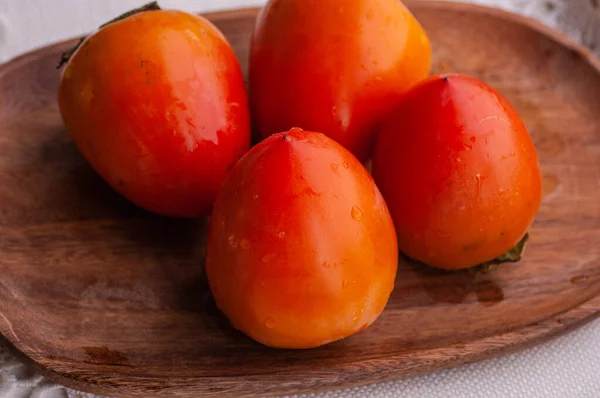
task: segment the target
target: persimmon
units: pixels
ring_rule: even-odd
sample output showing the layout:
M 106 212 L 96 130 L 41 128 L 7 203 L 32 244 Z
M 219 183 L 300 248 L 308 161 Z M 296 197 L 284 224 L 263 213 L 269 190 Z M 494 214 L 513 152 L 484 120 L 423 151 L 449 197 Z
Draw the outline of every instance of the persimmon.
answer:
M 211 218 L 207 247 L 206 273 L 217 306 L 229 319 L 234 326 L 258 342 L 276 348 L 312 348 L 347 337 L 366 328 L 376 320 L 386 305 L 394 285 L 398 256 L 396 237 L 392 220 L 384 200 L 368 172 L 353 155 L 336 142 L 319 133 L 295 129 L 273 135 L 252 148 L 234 167 L 226 179 L 218 195 Z
M 373 176 L 387 203 L 394 221 L 401 251 L 412 258 L 432 266 L 449 269 L 466 268 L 494 260 L 510 250 L 524 238 L 540 207 L 542 195 L 542 181 L 539 162 L 534 143 L 519 115 L 507 99 L 487 84 L 473 77 L 461 74 L 435 75 L 410 90 L 382 124 L 373 157 Z
M 364 163 L 370 156 L 378 123 L 383 115 L 397 103 L 399 95 L 429 75 L 431 60 L 431 46 L 427 34 L 408 8 L 400 0 L 324 0 L 318 1 L 296 0 L 272 0 L 267 3 L 258 16 L 252 38 L 249 69 L 250 101 L 253 118 L 260 138 L 298 126 L 307 130 L 319 131 L 340 143 Z
M 58 93 L 58 103 L 65 126 L 82 154 L 109 185 L 138 206 L 159 214 L 176 217 L 197 217 L 209 214 L 219 187 L 230 167 L 248 150 L 250 143 L 250 122 L 246 89 L 241 69 L 233 49 L 219 30 L 210 22 L 202 17 L 179 11 L 152 9 L 138 12 L 107 24 L 88 37 L 70 57 L 63 70 Z

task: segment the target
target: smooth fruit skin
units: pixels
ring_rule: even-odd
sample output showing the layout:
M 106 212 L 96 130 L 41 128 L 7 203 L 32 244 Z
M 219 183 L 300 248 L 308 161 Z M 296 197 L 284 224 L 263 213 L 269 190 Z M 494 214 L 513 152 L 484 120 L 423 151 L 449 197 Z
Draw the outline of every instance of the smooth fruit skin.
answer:
M 248 150 L 250 143 L 250 124 L 247 95 L 241 70 L 232 48 L 218 29 L 204 18 L 177 11 L 148 11 L 106 26 L 88 38 L 70 60 L 63 72 L 58 93 L 60 111 L 67 129 L 83 155 L 108 184 L 138 206 L 159 214 L 176 217 L 197 217 L 209 214 L 219 187 L 229 168 Z
M 429 39 L 419 23 L 405 6 L 398 0 L 335 0 L 319 1 L 297 0 L 270 0 L 259 14 L 251 42 L 250 65 L 249 75 L 251 106 L 254 121 L 261 138 L 298 126 L 308 130 L 319 131 L 334 139 L 348 149 L 363 162 L 369 159 L 379 118 L 396 104 L 401 93 L 428 76 L 430 70 L 431 52 Z
M 388 205 L 396 226 L 400 251 L 412 258 L 432 266 L 449 269 L 466 268 L 490 261 L 507 252 L 525 235 L 540 207 L 542 187 L 540 167 L 534 144 L 518 114 L 505 98 L 488 85 L 475 78 L 458 74 L 431 77 L 407 93 L 401 105 L 395 109 L 382 125 L 373 157 L 373 175 Z
M 337 143 L 322 134 L 294 129 L 286 133 L 274 135 L 258 144 L 236 164 L 224 183 L 216 201 L 211 219 L 207 248 L 206 272 L 215 301 L 234 326 L 256 341 L 271 347 L 297 349 L 316 347 L 357 333 L 372 324 L 383 310 L 393 289 L 398 257 L 396 237 L 392 221 L 385 203 L 370 175 L 358 160 Z

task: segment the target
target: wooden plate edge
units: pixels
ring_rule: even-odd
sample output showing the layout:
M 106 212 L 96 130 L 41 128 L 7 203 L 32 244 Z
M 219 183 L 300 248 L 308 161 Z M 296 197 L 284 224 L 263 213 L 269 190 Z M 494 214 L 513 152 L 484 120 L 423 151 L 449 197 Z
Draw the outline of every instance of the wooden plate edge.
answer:
M 439 0 L 404 0 L 404 3 L 412 10 L 419 8 L 442 8 L 460 11 L 475 12 L 486 14 L 496 17 L 506 19 L 518 24 L 523 25 L 546 36 L 577 53 L 589 63 L 600 73 L 600 57 L 584 46 L 578 43 L 568 35 L 561 31 L 544 24 L 536 19 L 498 8 L 476 4 Z M 60 48 L 72 43 L 75 44 L 79 39 L 74 37 L 70 39 L 60 41 L 36 48 L 18 55 L 0 64 L 0 76 L 15 65 L 35 57 L 40 53 L 51 48 Z M 244 7 L 240 8 L 219 10 L 198 14 L 212 21 L 221 19 L 228 16 L 233 12 L 251 15 L 257 15 L 262 7 Z M 80 36 L 83 37 L 91 33 Z
M 526 347 L 531 348 L 577 329 L 600 317 L 600 294 L 579 306 L 541 321 L 516 330 L 453 346 L 410 352 L 399 355 L 330 367 L 326 371 L 320 369 L 300 375 L 285 371 L 277 374 L 267 374 L 249 377 L 172 378 L 170 382 L 176 381 L 182 384 L 175 390 L 171 387 L 162 388 L 157 382 L 152 389 L 146 386 L 136 387 L 135 379 L 119 380 L 116 376 L 110 384 L 94 384 L 65 373 L 61 373 L 33 360 L 25 354 L 10 340 L 6 338 L 6 344 L 15 356 L 51 381 L 76 390 L 111 396 L 132 397 L 168 396 L 166 395 L 216 397 L 233 391 L 240 397 L 240 389 L 234 388 L 230 392 L 229 387 L 236 385 L 244 385 L 244 396 L 251 397 L 323 392 L 344 388 L 349 388 L 389 381 L 394 381 L 494 358 L 516 352 Z M 311 373 L 318 374 L 319 384 L 315 385 L 311 383 Z M 5 325 L 0 321 L 3 331 Z M 513 343 L 505 344 L 506 340 Z M 330 377 L 326 378 L 328 372 Z

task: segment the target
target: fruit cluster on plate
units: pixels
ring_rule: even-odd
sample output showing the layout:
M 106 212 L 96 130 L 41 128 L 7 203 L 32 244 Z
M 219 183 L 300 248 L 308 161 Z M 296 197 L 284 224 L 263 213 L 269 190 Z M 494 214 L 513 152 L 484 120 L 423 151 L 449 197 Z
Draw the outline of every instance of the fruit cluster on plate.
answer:
M 432 49 L 426 31 L 399 0 L 270 0 L 259 14 L 250 43 L 248 88 L 240 64 L 227 38 L 206 18 L 175 10 L 163 10 L 153 3 L 108 22 L 65 55 L 58 95 L 62 119 L 78 149 L 102 178 L 127 199 L 146 210 L 168 217 L 209 217 L 210 225 L 205 268 L 216 304 L 234 326 L 261 344 L 282 348 L 312 348 L 350 336 L 372 325 L 383 311 L 394 288 L 399 253 L 426 266 L 455 270 L 486 264 L 520 248 L 541 204 L 541 174 L 534 143 L 516 111 L 500 93 L 479 79 L 463 74 L 430 75 Z M 372 162 L 372 173 L 364 166 Z

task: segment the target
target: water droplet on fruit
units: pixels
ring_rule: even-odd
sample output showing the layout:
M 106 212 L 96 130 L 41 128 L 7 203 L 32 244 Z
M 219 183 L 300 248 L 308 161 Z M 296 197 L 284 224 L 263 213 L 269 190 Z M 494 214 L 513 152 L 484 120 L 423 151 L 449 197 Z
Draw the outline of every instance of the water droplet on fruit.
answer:
M 281 238 L 285 237 L 286 233 L 282 231 L 282 233 L 281 231 L 278 235 L 279 238 Z
M 511 155 L 512 157 L 516 156 L 516 152 L 512 152 Z
M 251 246 L 251 242 L 247 239 L 242 239 L 240 242 L 240 247 L 245 250 L 250 248 Z
M 585 275 L 580 275 L 582 276 L 577 276 L 572 278 L 571 281 L 572 284 L 580 284 L 588 281 L 589 279 L 589 277 Z
M 331 267 L 331 263 L 325 262 L 323 262 L 322 266 L 325 268 L 329 268 Z
M 344 279 L 342 283 L 342 288 L 346 288 L 348 285 L 348 280 L 346 279 Z
M 253 196 L 253 200 L 254 198 L 255 200 L 259 198 L 259 195 L 258 194 L 254 194 Z
M 358 221 L 362 220 L 363 216 L 363 212 L 362 211 L 359 207 L 355 206 L 353 206 L 351 213 L 352 218 L 357 221 Z
M 264 323 L 267 328 L 271 329 L 275 327 L 276 323 L 274 319 L 270 317 L 267 317 Z
M 234 235 L 230 235 L 228 239 L 231 246 L 231 247 L 236 248 L 238 246 L 238 242 Z
M 477 186 L 477 192 L 478 200 L 481 201 L 482 199 L 482 179 L 481 174 L 476 174 Z
M 462 159 L 459 157 L 458 156 L 457 161 L 458 163 L 462 163 Z
M 560 185 L 560 181 L 559 180 L 556 176 L 552 175 L 548 175 L 543 177 L 543 197 L 548 196 L 555 192 L 559 186 Z
M 275 255 L 273 252 L 262 257 L 261 260 L 263 263 L 267 263 L 274 259 Z
M 336 171 L 338 168 L 339 167 L 338 164 L 332 163 L 331 165 L 331 169 L 334 171 Z
M 342 164 L 345 169 L 348 169 L 349 167 L 348 163 L 347 162 L 343 162 Z

